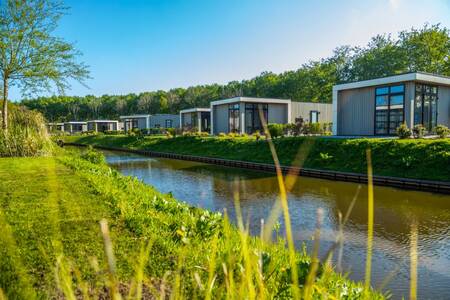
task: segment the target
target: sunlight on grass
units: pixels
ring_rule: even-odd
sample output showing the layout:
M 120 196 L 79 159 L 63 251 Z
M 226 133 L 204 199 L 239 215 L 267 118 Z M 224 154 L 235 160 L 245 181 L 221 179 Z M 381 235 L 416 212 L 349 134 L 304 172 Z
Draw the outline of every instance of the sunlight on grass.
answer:
M 371 150 L 367 149 L 366 153 L 367 157 L 367 165 L 368 187 L 368 220 L 367 243 L 366 263 L 365 276 L 365 282 L 366 292 L 370 288 L 371 284 L 371 272 L 372 262 L 373 240 L 374 211 L 373 186 L 372 171 Z M 368 295 L 365 296 L 368 298 Z

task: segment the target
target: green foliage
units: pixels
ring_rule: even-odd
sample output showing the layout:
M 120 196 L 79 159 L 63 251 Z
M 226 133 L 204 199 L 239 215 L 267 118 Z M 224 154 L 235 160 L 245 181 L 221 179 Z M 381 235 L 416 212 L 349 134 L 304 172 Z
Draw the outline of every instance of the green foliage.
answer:
M 253 134 L 253 137 L 257 140 L 259 140 L 261 137 L 261 135 L 258 129 L 257 132 L 256 130 Z
M 423 138 L 423 137 L 425 133 L 426 129 L 422 124 L 419 124 L 414 126 L 412 131 L 415 138 Z
M 404 140 L 396 139 L 342 139 L 311 137 L 287 137 L 282 139 L 275 139 L 274 142 L 281 164 L 288 166 L 293 164 L 298 153 L 304 143 L 309 152 L 301 153 L 301 159 L 305 159 L 304 167 L 309 168 L 341 171 L 359 173 L 367 173 L 366 156 L 366 148 L 372 149 L 373 171 L 376 175 L 435 180 L 450 181 L 450 153 L 450 140 L 408 139 Z M 222 158 L 265 163 L 274 163 L 267 142 L 262 140 L 235 138 L 231 139 L 218 137 L 179 139 L 163 139 L 149 137 L 139 141 L 134 137 L 117 136 L 91 137 L 70 136 L 64 137 L 65 141 L 104 146 L 151 150 L 155 151 Z M 402 160 L 408 156 L 410 168 L 405 169 Z M 323 160 L 324 153 L 333 158 L 329 160 Z
M 186 89 L 178 88 L 167 91 L 146 92 L 141 94 L 115 95 L 77 97 L 55 96 L 26 100 L 22 102 L 29 107 L 43 112 L 48 120 L 89 119 L 95 118 L 99 115 L 105 118 L 116 118 L 120 115 L 135 113 L 177 113 L 182 109 L 194 107 L 208 107 L 211 101 L 239 96 L 284 98 L 296 101 L 306 101 L 330 103 L 332 98 L 332 88 L 335 84 L 381 77 L 415 71 L 425 71 L 450 76 L 450 37 L 449 30 L 438 25 L 426 25 L 422 28 L 401 32 L 396 40 L 389 35 L 379 35 L 375 37 L 364 47 L 355 47 L 345 46 L 336 48 L 331 57 L 309 62 L 303 65 L 299 69 L 278 74 L 270 72 L 264 72 L 251 79 L 239 81 L 232 81 L 225 85 L 214 84 L 208 85 L 193 86 Z M 96 102 L 95 109 L 89 103 Z
M 6 101 L 8 97 L 9 87 L 15 85 L 21 88 L 22 94 L 30 94 L 42 91 L 49 91 L 55 86 L 61 93 L 70 86 L 69 79 L 83 83 L 89 76 L 89 72 L 84 64 L 76 62 L 81 53 L 74 48 L 73 44 L 65 42 L 62 38 L 54 34 L 60 19 L 67 11 L 66 7 L 59 0 L 43 0 L 27 1 L 5 0 L 0 7 L 0 56 L 2 60 L 0 67 L 2 75 L 3 99 L 5 103 L 3 107 L 3 128 L 7 127 L 6 117 L 7 113 Z
M 95 150 L 94 149 L 90 144 L 85 151 L 84 150 L 80 156 L 83 159 L 95 164 L 103 164 L 107 161 L 102 153 Z
M 22 156 L 37 156 L 50 154 L 52 150 L 52 143 L 47 131 L 44 118 L 39 112 L 31 111 L 26 108 L 17 106 L 10 104 L 8 118 L 10 125 L 8 131 L 0 131 L 0 157 Z
M 437 135 L 441 138 L 446 138 L 450 133 L 450 132 L 449 128 L 444 125 L 437 125 L 434 130 Z
M 167 128 L 167 132 L 173 137 L 176 137 L 177 135 L 177 129 L 175 128 Z
M 278 124 L 272 123 L 274 124 L 268 124 L 268 130 L 272 138 L 282 137 L 284 135 L 285 125 L 283 124 Z
M 406 139 L 411 137 L 412 133 L 411 131 L 405 123 L 403 123 L 396 129 L 396 133 L 399 138 L 402 139 Z

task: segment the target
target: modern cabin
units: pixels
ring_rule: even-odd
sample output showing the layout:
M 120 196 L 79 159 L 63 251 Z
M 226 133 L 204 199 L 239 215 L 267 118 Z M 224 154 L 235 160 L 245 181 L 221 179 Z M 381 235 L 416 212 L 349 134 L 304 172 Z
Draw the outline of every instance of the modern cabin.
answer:
M 211 116 L 211 108 L 192 108 L 190 109 L 185 109 L 180 111 L 179 116 L 180 128 L 184 131 L 206 132 L 210 132 Z
M 179 116 L 171 114 L 157 114 L 153 115 L 147 114 L 149 115 L 141 114 L 143 115 L 138 115 L 120 116 L 120 118 L 123 122 L 125 131 L 136 128 L 141 129 L 164 128 L 179 128 Z
M 450 78 L 443 76 L 420 72 L 416 72 L 351 83 L 337 85 L 333 87 L 333 134 L 344 136 L 387 136 L 396 134 L 396 130 L 403 122 L 410 128 L 418 124 L 422 124 L 430 134 L 437 124 L 450 126 Z
M 137 115 L 120 116 L 120 120 L 124 123 L 123 127 L 125 132 L 136 128 L 139 129 L 145 129 L 150 128 L 150 115 L 148 114 L 141 114 Z
M 102 132 L 109 131 L 115 131 L 119 130 L 118 121 L 112 120 L 89 120 L 91 121 L 87 121 L 87 127 L 88 131 Z
M 181 125 L 179 125 L 180 120 L 179 119 L 179 115 L 171 114 L 157 114 L 153 115 L 150 115 L 149 124 L 150 128 L 165 128 L 163 129 L 172 128 L 177 128 Z
M 332 105 L 323 103 L 301 102 L 293 102 L 288 99 L 256 98 L 247 97 L 237 97 L 229 99 L 221 100 L 211 102 L 211 134 L 216 135 L 220 133 L 230 133 L 230 132 L 251 134 L 257 131 L 263 132 L 263 128 L 260 116 L 260 109 L 267 124 L 274 123 L 283 124 L 292 123 L 301 118 L 304 122 L 313 123 L 330 123 L 332 119 Z
M 79 133 L 87 131 L 87 122 L 81 121 L 72 121 L 68 122 L 65 122 L 64 125 L 64 131 L 69 133 L 72 134 Z
M 47 128 L 49 132 L 62 131 L 64 131 L 64 123 L 47 123 Z

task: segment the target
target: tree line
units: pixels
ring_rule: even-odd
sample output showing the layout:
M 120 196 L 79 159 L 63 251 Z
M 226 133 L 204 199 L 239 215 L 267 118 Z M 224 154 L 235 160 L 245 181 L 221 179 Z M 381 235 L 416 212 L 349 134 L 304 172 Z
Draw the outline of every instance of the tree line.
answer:
M 332 87 L 336 84 L 357 81 L 409 72 L 421 71 L 450 76 L 450 30 L 438 24 L 432 25 L 427 24 L 422 27 L 399 32 L 395 37 L 390 34 L 376 35 L 366 46 L 342 46 L 335 49 L 330 57 L 303 64 L 299 69 L 278 74 L 266 71 L 249 80 L 233 81 L 223 85 L 219 84 L 199 85 L 186 88 L 175 88 L 168 91 L 155 91 L 138 94 L 91 96 L 53 96 L 22 100 L 23 105 L 41 111 L 49 121 L 59 121 L 103 118 L 114 119 L 121 115 L 140 113 L 177 113 L 182 109 L 194 107 L 208 107 L 211 101 L 237 96 L 287 98 L 294 101 L 331 102 Z

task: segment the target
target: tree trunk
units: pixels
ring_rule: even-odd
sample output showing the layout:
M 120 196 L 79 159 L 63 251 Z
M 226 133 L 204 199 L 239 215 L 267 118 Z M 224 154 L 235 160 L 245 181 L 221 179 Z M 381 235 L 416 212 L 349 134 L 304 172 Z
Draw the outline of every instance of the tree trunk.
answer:
M 7 105 L 8 89 L 8 80 L 6 79 L 4 79 L 3 84 L 3 100 L 2 119 L 2 127 L 5 132 L 7 131 L 8 127 L 8 109 Z

